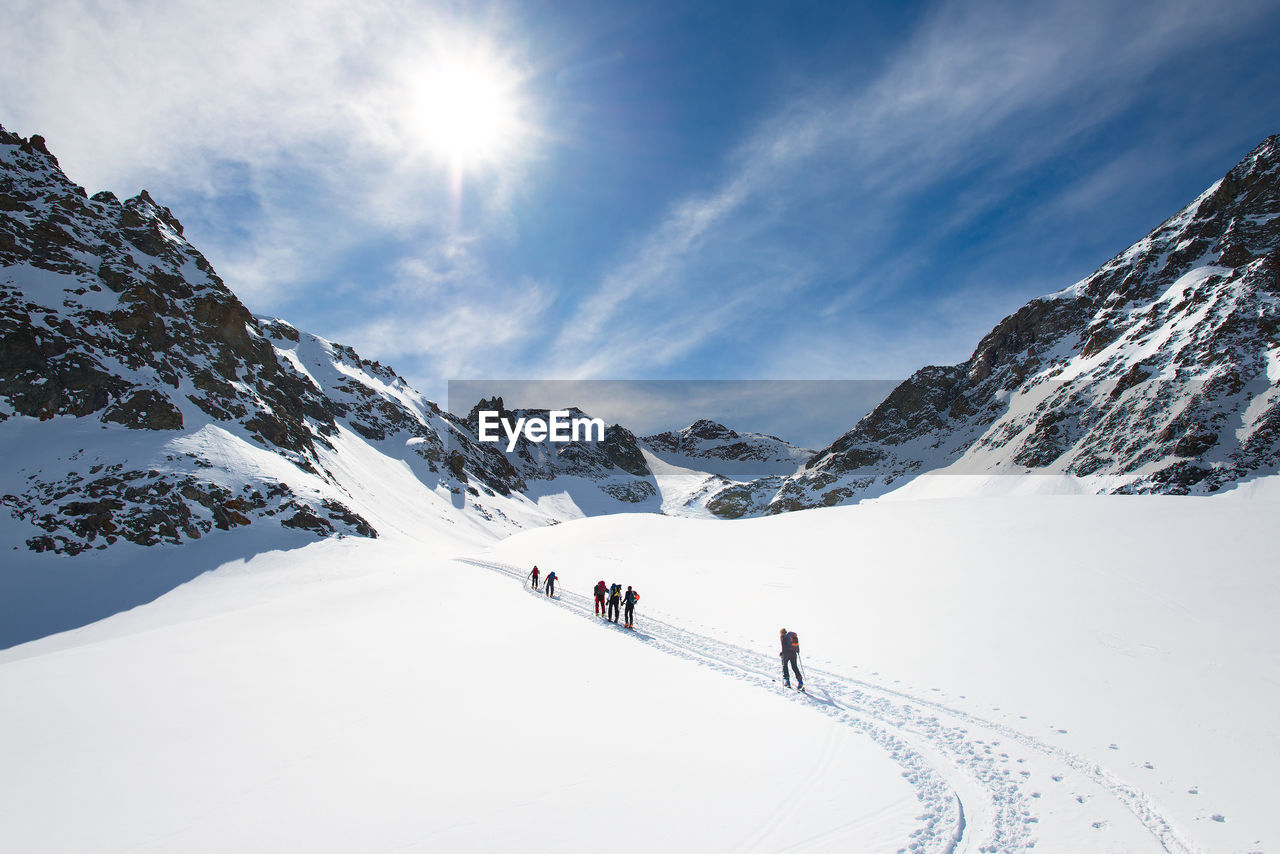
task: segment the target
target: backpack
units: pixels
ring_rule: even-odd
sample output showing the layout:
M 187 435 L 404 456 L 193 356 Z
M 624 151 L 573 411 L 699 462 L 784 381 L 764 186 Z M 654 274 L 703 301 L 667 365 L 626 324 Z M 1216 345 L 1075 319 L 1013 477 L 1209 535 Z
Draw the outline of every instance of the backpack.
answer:
M 616 583 L 611 586 L 610 593 L 611 598 L 620 598 L 622 591 L 621 585 Z
M 794 649 L 798 651 L 799 647 L 798 636 L 796 632 L 792 631 L 788 633 L 788 639 L 791 645 Z

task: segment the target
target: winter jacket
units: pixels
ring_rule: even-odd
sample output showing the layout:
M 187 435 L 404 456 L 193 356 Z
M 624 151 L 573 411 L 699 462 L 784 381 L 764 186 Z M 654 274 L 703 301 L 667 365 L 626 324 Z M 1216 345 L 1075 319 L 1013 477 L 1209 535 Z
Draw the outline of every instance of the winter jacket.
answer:
M 794 655 L 799 652 L 798 635 L 794 632 L 787 632 L 781 636 L 781 641 L 782 647 L 781 651 L 783 655 L 788 656 Z

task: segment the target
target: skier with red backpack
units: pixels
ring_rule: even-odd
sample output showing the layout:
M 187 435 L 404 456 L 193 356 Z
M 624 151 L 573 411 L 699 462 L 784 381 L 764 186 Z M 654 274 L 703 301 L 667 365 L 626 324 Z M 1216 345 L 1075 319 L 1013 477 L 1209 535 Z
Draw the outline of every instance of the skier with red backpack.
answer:
M 798 664 L 799 648 L 798 635 L 794 632 L 789 632 L 785 627 L 780 630 L 782 668 L 786 687 L 791 687 L 788 665 L 794 671 L 797 681 L 797 690 L 804 691 L 803 677 Z
M 531 586 L 536 591 L 539 587 L 539 576 L 540 572 L 539 568 L 535 565 L 530 574 L 532 579 Z
M 608 592 L 608 588 L 604 580 L 600 580 L 597 584 L 594 589 L 595 611 L 596 615 L 603 617 L 606 615 L 606 599 Z

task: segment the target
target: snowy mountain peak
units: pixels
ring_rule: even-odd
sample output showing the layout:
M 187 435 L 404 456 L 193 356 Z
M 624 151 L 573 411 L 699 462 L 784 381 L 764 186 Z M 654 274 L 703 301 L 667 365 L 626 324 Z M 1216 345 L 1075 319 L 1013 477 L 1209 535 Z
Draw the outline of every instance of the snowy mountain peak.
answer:
M 1194 201 L 1077 285 L 1031 302 L 998 323 L 962 365 L 924 367 L 898 386 L 878 407 L 781 485 L 769 480 L 725 490 L 771 512 L 853 502 L 887 492 L 924 473 L 1044 473 L 1070 476 L 1086 491 L 1207 493 L 1278 468 L 1280 457 L 1280 136 L 1271 136 Z
M 765 473 L 758 464 L 770 469 L 780 466 L 790 474 L 814 452 L 793 445 L 777 437 L 764 434 L 738 431 L 710 419 L 698 419 L 682 430 L 662 432 L 644 437 L 642 441 L 649 449 L 666 460 L 738 462 L 754 465 L 759 473 Z M 727 473 L 718 471 L 713 464 L 710 470 L 719 474 Z
M 0 129 L 0 433 L 7 451 L 0 473 L 0 492 L 14 541 L 34 551 L 68 554 L 132 545 L 182 544 L 249 527 L 276 547 L 307 538 L 441 529 L 463 540 L 483 539 L 584 514 L 659 507 L 651 473 L 633 434 L 615 424 L 602 439 L 552 451 L 523 443 L 510 454 L 477 439 L 475 425 L 441 410 L 388 367 L 274 318 L 253 316 L 187 238 L 178 217 L 144 190 L 124 202 L 107 190 L 90 197 L 63 174 L 41 138 L 26 140 Z

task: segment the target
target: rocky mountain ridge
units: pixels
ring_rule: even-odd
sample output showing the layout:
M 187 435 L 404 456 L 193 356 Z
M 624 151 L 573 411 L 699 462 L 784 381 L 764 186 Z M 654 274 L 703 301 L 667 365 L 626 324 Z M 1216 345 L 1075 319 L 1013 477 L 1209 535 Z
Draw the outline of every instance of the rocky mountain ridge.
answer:
M 735 502 L 768 513 L 854 502 L 889 491 L 922 473 L 1062 474 L 1080 479 L 1092 492 L 1206 494 L 1280 468 L 1280 137 L 1269 137 L 1197 199 L 1077 285 L 1032 301 L 999 323 L 961 365 L 922 367 L 852 429 L 816 454 L 796 476 L 733 487 Z
M 686 461 L 719 474 L 726 474 L 725 466 L 763 474 L 790 474 L 814 455 L 812 450 L 799 448 L 778 437 L 754 432 L 740 432 L 710 419 L 699 419 L 681 430 L 663 432 L 643 437 L 642 442 L 650 450 L 668 460 Z
M 549 479 L 570 471 L 598 477 L 612 470 L 647 476 L 634 436 L 615 426 L 598 449 L 565 448 L 558 461 L 534 458 L 525 446 L 510 457 L 475 439 L 474 427 L 422 397 L 390 368 L 362 358 L 354 350 L 299 331 L 283 320 L 253 316 L 184 236 L 180 221 L 145 191 L 123 202 L 111 193 L 88 194 L 65 176 L 40 136 L 25 139 L 0 129 L 0 440 L 7 439 L 9 465 L 0 475 L 0 500 L 10 514 L 32 527 L 25 545 L 34 550 L 73 554 L 125 542 L 141 545 L 188 542 L 214 532 L 266 522 L 318 536 L 377 536 L 359 487 L 343 475 L 343 457 L 359 446 L 405 464 L 415 477 L 422 514 L 464 515 L 504 530 L 558 519 L 523 496 L 530 479 Z M 610 489 L 632 503 L 638 498 L 615 484 Z
M 519 440 L 514 448 L 478 441 L 476 415 L 483 405 L 511 418 L 547 417 L 547 410 L 508 410 L 500 398 L 482 401 L 465 416 L 448 413 L 421 395 L 391 369 L 277 319 L 253 316 L 185 237 L 179 220 L 144 191 L 122 202 L 111 193 L 88 194 L 66 177 L 40 136 L 23 139 L 0 128 L 0 435 L 9 460 L 0 472 L 0 503 L 28 532 L 21 539 L 32 550 L 75 554 L 116 544 L 181 543 L 251 525 L 275 525 L 308 536 L 370 536 L 429 517 L 501 533 L 585 514 L 642 510 L 737 518 L 855 501 L 891 490 L 925 472 L 1062 473 L 1097 491 L 1206 493 L 1280 467 L 1280 137 L 1272 137 L 1186 208 L 1079 284 L 1029 303 L 996 326 L 962 365 L 921 368 L 848 432 L 816 454 L 771 436 L 740 432 L 704 418 L 681 430 L 638 437 L 618 424 L 602 440 L 551 446 Z M 373 494 L 394 481 L 396 512 Z

